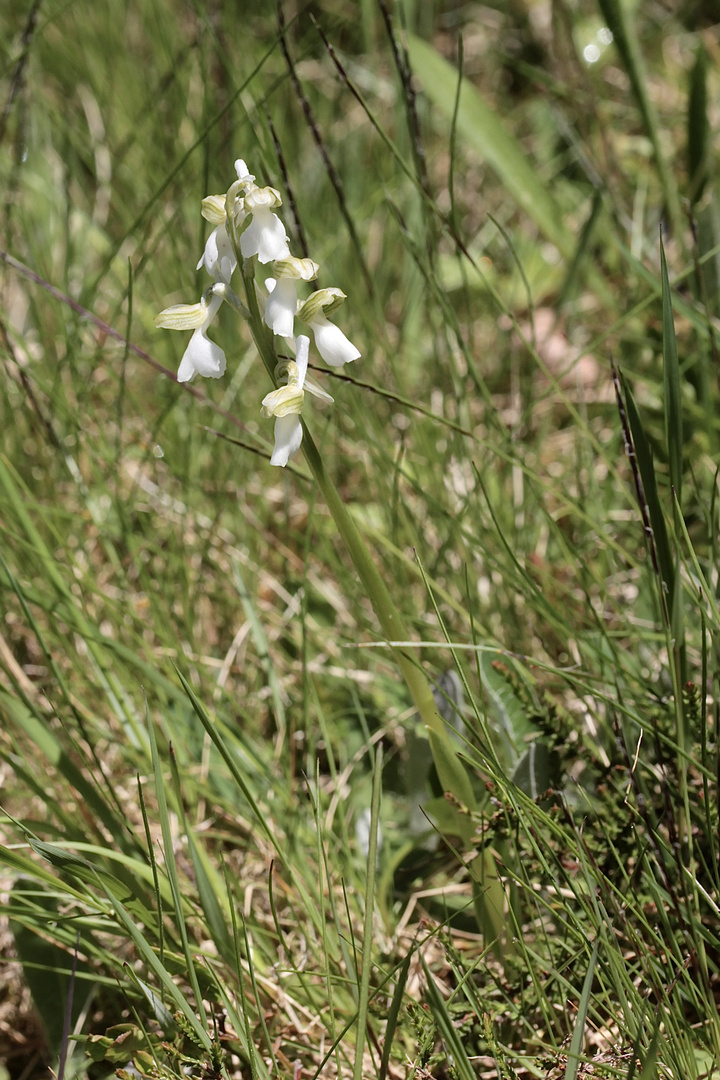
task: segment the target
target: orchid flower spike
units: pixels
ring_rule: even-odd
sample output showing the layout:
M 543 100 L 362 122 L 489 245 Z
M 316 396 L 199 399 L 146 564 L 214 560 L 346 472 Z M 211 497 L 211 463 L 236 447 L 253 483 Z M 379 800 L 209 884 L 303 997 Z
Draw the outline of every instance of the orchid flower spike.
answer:
M 340 367 L 360 357 L 360 353 L 339 328 L 328 320 L 327 315 L 334 311 L 347 297 L 339 288 L 326 288 L 313 293 L 298 310 L 298 317 L 308 325 L 313 332 L 318 352 L 329 366 Z
M 202 202 L 202 214 L 213 226 L 196 269 L 204 268 L 215 282 L 196 304 L 168 307 L 155 318 L 156 327 L 193 331 L 178 369 L 178 382 L 188 382 L 198 375 L 219 379 L 227 369 L 224 350 L 207 336 L 210 326 L 224 299 L 243 318 L 247 320 L 268 364 L 274 347 L 260 322 L 260 317 L 277 340 L 284 341 L 295 356 L 276 366 L 275 377 L 281 384 L 262 400 L 262 415 L 275 418 L 275 443 L 270 463 L 284 467 L 302 444 L 303 428 L 300 416 L 306 391 L 331 403 L 333 399 L 308 376 L 309 336 L 295 334 L 295 318 L 300 318 L 312 331 L 318 351 L 328 365 L 338 368 L 360 357 L 359 351 L 329 317 L 346 298 L 339 288 L 327 288 L 315 292 L 302 304 L 298 299 L 298 283 L 314 281 L 320 267 L 311 259 L 291 256 L 285 227 L 274 211 L 283 202 L 278 191 L 270 186 L 259 187 L 243 159 L 235 160 L 236 177 L 225 194 L 209 195 Z M 231 288 L 231 278 L 244 259 L 243 278 L 247 307 Z M 262 282 L 256 264 L 271 264 L 270 275 Z
M 154 318 L 155 326 L 177 330 L 186 330 L 190 329 L 194 331 L 181 360 L 177 376 L 178 382 L 190 382 L 196 374 L 207 377 L 218 378 L 224 374 L 226 366 L 226 359 L 222 348 L 208 338 L 207 331 L 209 326 L 223 302 L 224 296 L 224 285 L 217 284 L 204 293 L 199 303 L 192 305 L 175 305 L 165 309 Z

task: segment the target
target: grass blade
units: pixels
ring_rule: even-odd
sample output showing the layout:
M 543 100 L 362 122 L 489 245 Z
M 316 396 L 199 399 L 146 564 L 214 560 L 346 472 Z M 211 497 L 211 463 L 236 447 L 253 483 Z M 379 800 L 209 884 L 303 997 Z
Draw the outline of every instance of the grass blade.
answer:
M 456 115 L 457 133 L 491 166 L 520 207 L 529 215 L 548 239 L 552 241 L 566 258 L 571 258 L 575 247 L 574 239 L 564 224 L 564 216 L 558 204 L 538 176 L 537 170 L 508 129 L 506 120 L 487 103 L 476 88 L 465 78 L 430 44 L 409 34 L 408 45 L 412 66 L 428 97 L 450 121 Z M 458 79 L 461 83 L 460 98 L 456 108 Z
M 163 839 L 163 851 L 167 875 L 170 882 L 177 930 L 180 936 L 186 963 L 187 975 L 194 994 L 198 1011 L 203 1014 L 203 998 L 199 985 L 188 938 L 183 907 L 182 896 L 174 853 L 174 845 L 166 797 L 162 770 L 153 723 L 146 705 L 147 726 L 150 742 L 159 818 Z
M 635 29 L 628 16 L 627 5 L 620 0 L 599 0 L 599 6 L 610 30 L 632 88 L 646 131 L 652 145 L 656 166 L 666 205 L 666 209 L 676 234 L 680 235 L 682 228 L 682 218 L 675 181 L 668 167 L 662 151 L 658 118 L 647 89 L 647 78 Z
M 448 1057 L 452 1058 L 453 1066 L 459 1080 L 476 1080 L 476 1073 L 469 1059 L 464 1045 L 449 1013 L 445 1002 L 437 987 L 433 976 L 423 956 L 422 963 L 426 981 L 426 995 L 431 1012 L 447 1049 Z
M 382 744 L 378 744 L 375 753 L 367 865 L 367 872 L 365 894 L 365 911 L 363 931 L 362 966 L 357 1017 L 357 1037 L 353 1075 L 355 1080 L 363 1080 L 363 1061 L 368 1015 L 374 934 L 374 908 L 376 865 L 378 846 L 378 833 L 382 787 L 382 771 L 383 753 Z
M 128 936 L 133 942 L 141 958 L 156 977 L 163 988 L 165 995 L 183 1015 L 199 1044 L 210 1053 L 211 1043 L 209 1036 L 185 997 L 175 984 L 167 969 L 159 960 L 153 948 L 138 928 L 126 907 L 114 894 L 111 889 L 98 878 L 98 883 L 108 899 Z
M 689 181 L 688 193 L 691 203 L 695 203 L 701 198 L 706 184 L 710 147 L 710 130 L 707 112 L 707 54 L 701 41 L 697 50 L 695 62 L 691 73 L 688 103 L 687 126 L 687 166 Z
M 585 1026 L 591 995 L 600 940 L 596 938 L 582 989 L 570 1046 L 568 1050 L 566 1071 L 564 1080 L 576 1080 L 581 1058 Z
M 667 265 L 664 247 L 661 236 L 660 241 L 662 288 L 663 363 L 665 398 L 664 402 L 666 443 L 669 461 L 671 483 L 675 491 L 678 503 L 682 505 L 683 434 L 681 393 L 677 346 Z
M 665 518 L 659 498 L 652 453 L 629 385 L 621 375 L 625 402 L 624 406 L 627 423 L 626 444 L 629 436 L 630 442 L 627 448 L 633 468 L 637 467 L 636 480 L 636 489 L 645 526 L 646 535 L 659 583 L 661 604 L 669 625 L 671 618 L 674 592 L 675 570 Z

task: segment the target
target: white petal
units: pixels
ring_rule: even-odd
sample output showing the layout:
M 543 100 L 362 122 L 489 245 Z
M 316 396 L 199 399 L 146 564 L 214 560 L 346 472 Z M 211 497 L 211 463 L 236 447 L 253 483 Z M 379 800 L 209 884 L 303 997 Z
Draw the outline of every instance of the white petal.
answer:
M 209 236 L 202 256 L 197 266 L 197 270 L 204 266 L 208 273 L 218 281 L 228 284 L 237 265 L 232 245 L 225 226 L 220 224 Z
M 301 445 L 303 433 L 301 422 L 297 413 L 276 418 L 274 431 L 275 441 L 273 453 L 269 464 L 284 467 L 297 451 Z
M 311 378 L 306 378 L 303 388 L 305 392 L 310 394 L 319 400 L 327 404 L 332 404 L 335 399 Z
M 297 308 L 297 282 L 291 279 L 281 279 L 276 282 L 272 279 L 266 279 L 266 287 L 272 281 L 273 285 L 265 304 L 264 321 L 274 334 L 282 337 L 293 336 L 294 318 Z
M 327 364 L 331 366 L 340 367 L 360 357 L 360 353 L 339 328 L 319 313 L 310 325 L 314 333 L 315 341 L 318 351 Z
M 263 264 L 274 261 L 283 257 L 289 253 L 287 237 L 284 226 L 280 220 L 269 208 L 259 207 L 253 211 L 251 222 L 240 237 L 241 252 L 244 258 L 249 258 L 254 255 L 258 255 L 258 261 Z
M 208 338 L 206 328 L 202 327 L 195 330 L 188 344 L 180 364 L 177 377 L 179 382 L 188 382 L 197 374 L 206 377 L 219 378 L 224 374 L 226 366 L 226 359 L 222 348 Z

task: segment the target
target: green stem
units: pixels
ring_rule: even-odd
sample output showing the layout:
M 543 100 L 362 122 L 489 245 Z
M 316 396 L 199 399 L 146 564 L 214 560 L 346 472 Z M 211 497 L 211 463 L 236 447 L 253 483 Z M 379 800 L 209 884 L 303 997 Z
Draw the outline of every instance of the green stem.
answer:
M 378 619 L 383 635 L 389 643 L 411 640 L 399 612 L 363 538 L 326 469 L 320 454 L 303 420 L 303 451 L 316 483 L 322 494 Z M 434 761 L 443 790 L 452 793 L 465 808 L 474 809 L 476 804 L 470 779 L 451 741 L 443 721 L 436 708 L 431 686 L 420 667 L 405 651 L 394 644 L 393 654 L 423 723 L 427 729 Z M 247 305 L 250 313 L 249 326 L 260 355 L 274 383 L 277 360 L 273 336 L 262 320 L 254 284 L 255 260 L 242 260 L 237 239 L 234 235 L 235 247 L 245 286 Z M 464 840 L 470 841 L 474 828 L 472 821 L 465 813 L 457 812 L 457 832 Z
M 383 634 L 388 642 L 410 641 L 407 629 L 386 585 L 373 560 L 367 545 L 328 473 L 315 443 L 304 424 L 303 448 L 308 465 L 323 496 L 378 619 Z M 449 740 L 448 733 L 436 707 L 431 687 L 421 668 L 401 647 L 394 645 L 392 651 L 423 723 L 428 730 L 435 762 L 443 789 L 452 792 L 469 810 L 475 807 L 474 793 L 468 776 Z M 472 830 L 472 824 L 464 818 L 461 836 Z

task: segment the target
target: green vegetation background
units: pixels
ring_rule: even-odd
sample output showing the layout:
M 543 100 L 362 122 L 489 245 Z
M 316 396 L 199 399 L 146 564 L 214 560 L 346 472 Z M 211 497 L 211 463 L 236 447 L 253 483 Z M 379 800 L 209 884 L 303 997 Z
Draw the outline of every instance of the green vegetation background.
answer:
M 713 3 L 623 5 L 620 0 L 495 3 L 195 3 L 178 0 L 6 0 L 0 19 L 1 250 L 0 669 L 3 907 L 0 980 L 0 1077 L 108 1075 L 121 1067 L 149 1077 L 440 1077 L 713 1076 L 720 1068 L 718 805 L 718 208 L 716 190 L 718 11 Z M 442 791 L 430 742 L 328 510 L 300 456 L 286 471 L 270 468 L 271 425 L 259 413 L 270 383 L 244 325 L 224 308 L 211 332 L 229 356 L 225 379 L 181 388 L 173 378 L 186 341 L 152 326 L 160 308 L 197 299 L 205 283 L 195 267 L 207 234 L 199 200 L 230 186 L 236 157 L 280 191 L 293 248 L 321 263 L 320 283 L 348 293 L 339 321 L 363 354 L 348 370 L 314 372 L 336 404 L 304 410 L 310 431 L 412 634 L 405 650 L 426 673 L 475 808 Z

